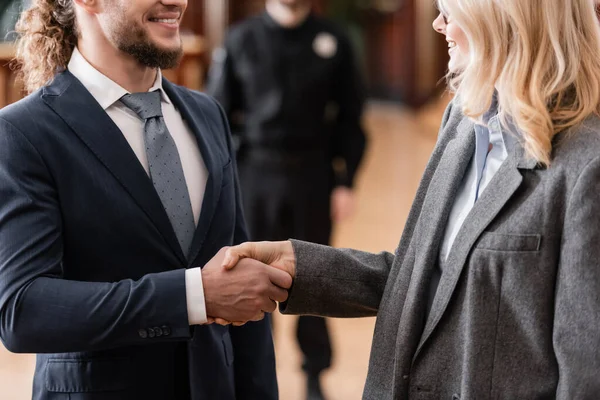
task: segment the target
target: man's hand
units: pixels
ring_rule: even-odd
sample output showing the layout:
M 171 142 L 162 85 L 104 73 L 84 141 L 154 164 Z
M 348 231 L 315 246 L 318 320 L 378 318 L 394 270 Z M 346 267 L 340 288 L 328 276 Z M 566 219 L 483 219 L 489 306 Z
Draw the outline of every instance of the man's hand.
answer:
M 225 255 L 221 266 L 227 270 L 236 269 L 245 258 L 253 259 L 262 263 L 267 264 L 280 270 L 293 278 L 295 275 L 295 270 L 296 262 L 293 247 L 290 241 L 283 241 L 279 242 L 247 242 L 240 245 L 222 249 L 213 260 L 225 250 Z M 210 314 L 207 309 L 208 323 L 216 323 L 222 325 L 230 325 L 239 326 L 244 325 L 245 321 L 225 318 Z M 276 300 L 281 302 L 286 300 Z
M 276 301 L 281 302 L 286 301 L 288 296 L 287 290 L 291 287 L 292 279 L 289 273 L 252 259 L 244 259 L 239 261 L 234 269 L 223 268 L 224 260 L 227 248 L 223 248 L 210 260 L 202 270 L 202 277 L 207 315 L 211 317 L 229 321 L 238 321 L 242 322 L 262 320 L 265 312 L 272 312 L 277 308 Z
M 354 192 L 350 188 L 342 186 L 337 186 L 333 191 L 331 195 L 331 217 L 332 221 L 336 222 L 340 222 L 347 219 L 354 213 L 355 205 L 355 199 Z
M 295 277 L 296 261 L 293 247 L 290 241 L 268 242 L 247 242 L 237 246 L 230 247 L 226 250 L 225 257 L 222 264 L 226 269 L 233 269 L 243 258 L 250 258 L 279 269 L 288 273 L 293 278 Z

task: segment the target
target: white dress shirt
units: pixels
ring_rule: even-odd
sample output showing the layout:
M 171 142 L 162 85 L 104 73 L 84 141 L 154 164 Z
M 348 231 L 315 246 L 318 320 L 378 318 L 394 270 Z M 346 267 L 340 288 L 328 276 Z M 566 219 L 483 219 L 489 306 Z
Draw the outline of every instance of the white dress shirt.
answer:
M 488 125 L 475 124 L 476 144 L 475 152 L 466 172 L 453 204 L 445 230 L 444 237 L 440 247 L 439 260 L 442 266 L 446 260 L 460 229 L 475 203 L 508 156 L 508 149 L 512 149 L 515 138 L 511 133 L 503 131 L 497 112 L 497 107 L 494 103 L 484 118 L 484 122 Z
M 133 111 L 118 100 L 129 92 L 94 68 L 83 56 L 76 47 L 68 65 L 68 70 L 82 83 L 121 131 L 147 173 L 149 172 L 144 143 L 144 121 Z M 164 120 L 169 131 L 175 142 L 181 161 L 191 203 L 195 224 L 198 224 L 203 198 L 208 177 L 208 173 L 200 152 L 195 136 L 186 124 L 162 87 L 162 75 L 159 69 L 154 85 L 150 88 L 149 92 L 158 90 L 161 95 L 161 104 Z M 206 323 L 207 319 L 201 271 L 200 267 L 186 270 L 185 277 L 188 318 L 190 325 Z

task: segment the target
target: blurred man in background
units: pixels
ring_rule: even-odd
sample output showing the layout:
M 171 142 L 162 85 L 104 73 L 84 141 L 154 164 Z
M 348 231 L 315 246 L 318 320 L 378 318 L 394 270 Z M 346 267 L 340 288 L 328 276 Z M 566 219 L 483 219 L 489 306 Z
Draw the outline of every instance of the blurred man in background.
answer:
M 228 115 L 238 146 L 238 160 L 245 213 L 252 240 L 279 240 L 294 237 L 323 244 L 329 244 L 332 224 L 348 217 L 354 208 L 353 181 L 365 148 L 365 137 L 361 124 L 364 94 L 356 59 L 347 35 L 332 23 L 311 14 L 311 0 L 267 0 L 265 13 L 233 27 L 229 33 L 223 49 L 215 52 L 215 61 L 209 77 L 208 91 L 219 100 Z M 319 376 L 331 364 L 331 346 L 325 319 L 304 315 L 299 320 L 297 330 L 298 341 L 304 356 L 303 368 L 307 374 L 308 399 L 323 399 Z

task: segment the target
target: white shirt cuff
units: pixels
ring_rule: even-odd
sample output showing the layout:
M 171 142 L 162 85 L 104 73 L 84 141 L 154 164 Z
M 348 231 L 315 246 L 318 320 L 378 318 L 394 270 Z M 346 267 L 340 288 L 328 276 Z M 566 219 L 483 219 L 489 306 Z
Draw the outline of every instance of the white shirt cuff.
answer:
M 202 277 L 201 268 L 193 268 L 185 271 L 186 300 L 187 302 L 188 320 L 190 325 L 199 325 L 206 324 L 208 320 L 207 321 L 206 309 Z

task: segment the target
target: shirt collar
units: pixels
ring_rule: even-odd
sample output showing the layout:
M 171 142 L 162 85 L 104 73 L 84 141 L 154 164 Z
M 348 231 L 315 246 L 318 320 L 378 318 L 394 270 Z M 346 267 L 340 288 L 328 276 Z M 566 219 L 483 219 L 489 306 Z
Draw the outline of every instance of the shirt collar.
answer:
M 104 110 L 108 109 L 112 105 L 125 95 L 131 93 L 93 67 L 83 56 L 76 47 L 74 50 L 68 65 L 68 69 L 83 85 L 91 94 Z M 171 104 L 170 100 L 162 86 L 162 73 L 159 68 L 154 85 L 149 89 L 149 92 L 158 90 L 160 92 L 162 101 Z
M 484 131 L 490 136 L 500 137 L 505 150 L 509 155 L 512 151 L 517 143 L 517 137 L 520 136 L 517 128 L 512 123 L 509 118 L 507 122 L 508 124 L 508 129 L 500 122 L 498 97 L 496 92 L 494 92 L 490 108 L 483 114 L 481 123 L 477 123 L 475 127 L 477 130 Z
M 507 154 L 511 154 L 517 141 L 516 136 L 518 132 L 514 126 L 509 122 L 509 128 L 511 129 L 506 129 L 500 121 L 498 113 L 489 119 L 487 127 L 488 133 L 491 137 L 497 138 L 499 137 L 501 138 L 501 142 Z
M 494 117 L 498 115 L 499 109 L 499 105 L 497 92 L 495 90 L 494 92 L 490 107 L 483 115 L 482 118 L 482 124 L 484 125 L 488 125 L 489 121 Z

